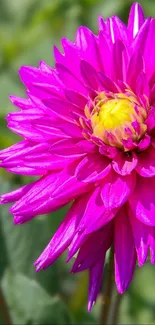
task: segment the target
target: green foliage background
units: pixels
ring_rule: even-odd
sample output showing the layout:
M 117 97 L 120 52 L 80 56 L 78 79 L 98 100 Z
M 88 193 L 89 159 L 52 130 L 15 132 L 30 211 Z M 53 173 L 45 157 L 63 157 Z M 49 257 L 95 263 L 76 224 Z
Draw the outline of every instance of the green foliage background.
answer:
M 0 284 L 7 303 L 13 324 L 33 325 L 38 324 L 98 324 L 98 317 L 101 301 L 100 296 L 91 314 L 87 314 L 87 272 L 76 275 L 69 274 L 70 265 L 65 265 L 65 255 L 49 269 L 36 274 L 32 263 L 39 255 L 50 239 L 64 215 L 67 208 L 47 216 L 42 216 L 23 226 L 13 226 L 12 219 L 7 207 L 0 207 Z M 32 65 L 37 66 L 39 60 L 43 60 L 52 65 L 53 61 L 52 47 L 55 43 L 59 46 L 60 38 L 64 36 L 73 40 L 78 25 L 86 25 L 97 33 L 97 17 L 99 13 L 106 17 L 116 13 L 126 22 L 130 5 L 134 1 L 124 0 L 17 0 L 0 0 L 0 147 L 3 148 L 15 142 L 19 139 L 7 129 L 5 119 L 6 114 L 15 109 L 8 100 L 8 94 L 24 95 L 24 89 L 18 78 L 18 70 L 21 65 Z M 119 324 L 155 324 L 155 267 L 147 264 L 141 269 L 137 269 L 132 285 L 125 295 L 122 301 Z M 0 192 L 4 193 L 28 181 L 27 179 L 0 170 Z M 155 0 L 140 0 L 147 15 L 155 15 Z M 4 309 L 0 303 L 0 324 L 5 324 Z

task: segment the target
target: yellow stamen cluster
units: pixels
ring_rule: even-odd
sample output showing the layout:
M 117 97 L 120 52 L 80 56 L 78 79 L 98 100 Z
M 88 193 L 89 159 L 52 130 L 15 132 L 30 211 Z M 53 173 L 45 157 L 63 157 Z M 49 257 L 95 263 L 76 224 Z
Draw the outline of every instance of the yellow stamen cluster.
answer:
M 91 123 L 93 131 L 93 135 L 103 140 L 104 143 L 113 146 L 120 148 L 123 148 L 122 140 L 126 140 L 130 138 L 134 141 L 138 141 L 146 131 L 146 126 L 144 122 L 147 115 L 146 109 L 145 109 L 140 105 L 135 96 L 131 92 L 129 95 L 123 94 L 125 93 L 111 94 L 108 98 L 104 93 L 100 93 L 96 98 L 94 107 L 90 113 L 87 106 L 85 112 L 87 116 L 91 119 Z M 139 128 L 138 132 L 137 132 L 133 122 L 137 122 Z

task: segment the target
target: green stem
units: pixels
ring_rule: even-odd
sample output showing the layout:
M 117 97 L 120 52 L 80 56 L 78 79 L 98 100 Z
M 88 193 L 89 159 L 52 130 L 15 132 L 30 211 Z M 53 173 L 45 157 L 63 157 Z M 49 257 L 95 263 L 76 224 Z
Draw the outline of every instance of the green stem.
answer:
M 1 314 L 3 319 L 4 325 L 12 325 L 11 316 L 10 318 L 9 310 L 4 296 L 1 286 L 0 289 L 0 306 Z
M 114 276 L 113 274 L 114 270 L 114 255 L 113 248 L 111 248 L 109 259 L 109 261 L 107 271 L 104 278 L 103 285 L 102 301 L 101 308 L 100 321 L 100 325 L 104 325 L 108 324 L 109 312 L 111 308 L 112 299 Z
M 115 292 L 113 296 L 112 304 L 111 308 L 112 306 L 110 313 L 110 317 L 109 317 L 110 319 L 109 324 L 118 324 L 119 319 L 119 315 L 120 307 L 123 295 L 119 294 L 116 289 Z

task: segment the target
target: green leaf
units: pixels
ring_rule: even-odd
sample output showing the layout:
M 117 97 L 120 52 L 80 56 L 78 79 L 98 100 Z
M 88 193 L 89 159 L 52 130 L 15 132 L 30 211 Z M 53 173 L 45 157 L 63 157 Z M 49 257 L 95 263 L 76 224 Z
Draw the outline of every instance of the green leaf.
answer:
M 65 306 L 60 297 L 53 297 L 48 294 L 35 280 L 30 279 L 23 275 L 19 273 L 14 274 L 11 270 L 7 270 L 4 277 L 2 282 L 2 286 L 9 308 L 11 316 L 13 320 L 13 324 L 25 324 L 29 323 L 34 324 L 53 324 L 57 325 L 62 324 L 72 324 L 70 316 Z
M 1 259 L 5 259 L 4 267 L 7 259 L 7 265 L 15 272 L 21 272 L 28 276 L 32 278 L 36 278 L 47 290 L 53 294 L 60 291 L 60 285 L 64 275 L 65 263 L 62 264 L 61 260 L 55 263 L 53 266 L 42 272 L 36 273 L 33 264 L 38 257 L 46 246 L 63 218 L 66 210 L 66 208 L 56 212 L 51 215 L 46 216 L 38 217 L 26 224 L 13 226 L 12 215 L 8 212 L 9 208 L 8 206 L 1 206 L 0 228 L 3 238 L 3 242 L 1 248 Z M 10 186 L 2 184 L 1 180 L 1 193 L 5 193 L 9 191 Z

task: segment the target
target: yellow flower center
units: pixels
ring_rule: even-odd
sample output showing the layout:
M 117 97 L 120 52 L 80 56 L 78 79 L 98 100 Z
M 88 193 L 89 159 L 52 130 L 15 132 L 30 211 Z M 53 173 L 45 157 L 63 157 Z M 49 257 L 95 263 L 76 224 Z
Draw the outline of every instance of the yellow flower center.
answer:
M 101 131 L 102 133 L 103 129 L 109 130 L 112 130 L 122 125 L 126 124 L 126 122 L 132 122 L 132 115 L 134 114 L 134 110 L 131 101 L 127 99 L 111 99 L 101 105 L 100 110 L 100 111 L 95 113 L 92 117 L 92 124 L 94 127 L 94 132 L 97 133 Z
M 104 143 L 113 146 L 120 148 L 123 148 L 122 140 L 128 140 L 129 138 L 134 141 L 138 141 L 146 131 L 146 125 L 143 123 L 147 115 L 146 109 L 141 106 L 137 100 L 137 98 L 131 93 L 127 95 L 123 93 L 114 94 L 110 94 L 109 99 L 104 93 L 100 93 L 95 99 L 94 107 L 92 111 L 88 113 L 88 109 L 86 107 L 86 115 L 91 119 L 91 123 L 93 131 L 93 135 L 103 140 Z M 137 123 L 139 129 L 136 129 L 136 125 L 133 123 Z

